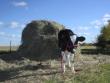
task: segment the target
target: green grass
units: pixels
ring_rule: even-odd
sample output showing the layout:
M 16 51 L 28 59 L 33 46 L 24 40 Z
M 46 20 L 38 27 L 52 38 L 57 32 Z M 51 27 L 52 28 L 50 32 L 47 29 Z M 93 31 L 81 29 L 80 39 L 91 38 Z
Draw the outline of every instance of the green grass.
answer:
M 70 76 L 70 77 L 63 80 L 60 79 L 62 78 L 60 78 L 56 76 L 55 76 L 52 78 L 51 78 L 44 83 L 110 83 L 110 64 L 103 64 L 95 66 L 92 68 L 88 67 L 90 68 L 86 68 L 81 72 L 79 73 L 74 76 Z
M 88 69 L 82 73 L 81 74 L 81 75 L 76 76 L 75 79 L 76 83 L 110 83 L 110 70 L 109 72 L 110 68 L 110 64 L 103 64 L 99 66 L 96 67 L 98 68 L 96 68 L 92 70 L 93 69 Z

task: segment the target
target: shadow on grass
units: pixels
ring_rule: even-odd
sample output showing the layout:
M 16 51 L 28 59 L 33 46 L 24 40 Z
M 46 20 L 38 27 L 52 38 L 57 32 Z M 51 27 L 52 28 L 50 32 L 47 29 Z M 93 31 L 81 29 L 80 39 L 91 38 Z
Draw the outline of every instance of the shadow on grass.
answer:
M 0 82 L 1 82 L 15 78 L 16 78 L 16 77 L 20 72 L 16 69 L 9 70 L 11 69 L 7 70 L 4 70 L 0 71 Z
M 15 53 L 17 51 L 0 51 L 0 54 L 8 54 Z
M 18 50 L 16 51 L 10 51 L 12 52 L 8 51 L 0 51 L 0 59 L 1 59 L 7 62 L 12 62 L 18 60 L 19 61 L 20 60 L 24 60 L 22 59 L 26 58 L 30 60 L 41 61 L 46 61 L 52 59 L 56 59 L 60 58 L 60 54 L 54 55 L 54 57 L 51 53 L 51 56 L 47 56 L 49 55 L 42 52 L 44 54 L 41 55 L 36 52 L 37 53 L 30 54 L 29 50 L 28 52 L 27 50 L 25 55 L 25 53 L 23 54 L 22 55 L 23 51 L 21 54 Z
M 50 72 L 46 72 L 46 73 L 42 72 L 40 73 L 27 74 L 27 75 L 23 75 L 20 73 L 25 72 L 23 70 L 27 71 L 26 70 L 35 71 L 39 69 L 42 69 L 42 70 L 49 69 L 51 70 L 52 68 L 48 65 L 37 64 L 36 66 L 35 65 L 26 65 L 27 66 L 19 67 L 19 68 L 10 68 L 10 69 L 2 70 L 0 71 L 0 82 L 4 82 L 4 81 L 7 81 L 12 79 L 18 79 L 18 78 L 22 78 L 22 77 L 36 76 L 36 75 L 41 75 L 42 76 L 42 75 L 53 75 L 53 74 L 56 74 L 61 72 L 57 72 L 57 71 L 50 71 Z M 21 75 L 20 74 L 21 74 Z
M 20 56 L 18 56 L 17 51 L 10 51 L 12 52 L 8 51 L 0 51 L 0 59 L 1 59 L 7 62 L 18 60 L 22 60 L 24 59 Z

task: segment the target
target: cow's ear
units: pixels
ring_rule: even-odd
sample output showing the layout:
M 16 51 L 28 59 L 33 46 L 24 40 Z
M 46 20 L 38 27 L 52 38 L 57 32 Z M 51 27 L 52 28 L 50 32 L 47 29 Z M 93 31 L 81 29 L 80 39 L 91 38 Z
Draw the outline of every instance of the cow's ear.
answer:
M 83 42 L 85 39 L 85 37 L 81 36 L 79 38 L 78 36 L 78 41 L 79 41 Z

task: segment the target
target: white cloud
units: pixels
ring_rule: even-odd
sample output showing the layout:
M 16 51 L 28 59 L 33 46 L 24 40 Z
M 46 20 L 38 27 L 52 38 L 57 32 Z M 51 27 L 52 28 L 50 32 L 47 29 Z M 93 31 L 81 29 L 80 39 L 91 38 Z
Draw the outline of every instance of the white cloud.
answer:
M 4 23 L 0 21 L 0 25 L 3 25 Z
M 9 34 L 5 36 L 11 38 L 11 40 L 19 40 L 20 39 L 20 35 L 13 34 Z
M 20 35 L 12 34 L 8 34 L 4 32 L 0 32 L 0 37 L 7 39 L 13 40 L 20 39 L 21 36 Z
M 90 27 L 88 26 L 79 26 L 78 29 L 81 30 L 86 31 L 90 29 Z
M 90 34 L 91 33 L 87 32 L 82 33 L 87 36 L 90 36 Z
M 102 19 L 104 25 L 108 24 L 108 20 L 110 20 L 110 14 L 108 13 L 104 15 Z
M 100 28 L 102 26 L 102 22 L 99 20 L 95 20 L 89 23 L 95 28 Z
M 0 36 L 4 36 L 5 34 L 5 32 L 0 32 Z
M 27 25 L 24 24 L 21 24 L 20 27 L 23 28 Z
M 90 35 L 91 27 L 89 26 L 79 26 L 74 28 L 74 32 L 78 35 Z
M 0 28 L 3 27 L 4 23 L 0 21 Z
M 79 32 L 78 36 L 79 35 L 88 36 L 91 36 L 91 33 L 89 32 Z
M 7 35 L 14 39 L 20 38 L 21 36 L 20 35 L 12 34 L 11 35 Z
M 11 38 L 15 38 L 16 36 L 17 35 L 13 34 L 9 36 L 13 37 Z
M 109 15 L 108 13 L 103 16 L 105 18 L 110 18 L 110 13 Z
M 14 29 L 19 28 L 19 29 L 23 29 L 26 25 L 23 23 L 22 23 L 15 21 L 10 22 L 6 23 L 5 23 L 1 21 L 0 22 L 0 27 L 6 28 L 6 27 Z
M 93 21 L 89 24 L 100 26 L 101 24 L 100 20 L 96 20 L 94 21 Z
M 110 14 L 108 13 L 104 15 L 104 17 L 103 15 L 101 19 L 95 20 L 89 23 L 95 28 L 101 28 L 103 26 L 108 24 L 108 20 L 110 20 Z
M 17 38 L 21 38 L 21 35 L 16 35 Z
M 10 27 L 13 28 L 18 28 L 19 27 L 19 23 L 15 21 L 14 21 L 10 23 Z
M 18 1 L 20 2 L 13 2 L 13 5 L 16 7 L 22 7 L 27 8 L 28 6 L 27 2 L 23 1 Z

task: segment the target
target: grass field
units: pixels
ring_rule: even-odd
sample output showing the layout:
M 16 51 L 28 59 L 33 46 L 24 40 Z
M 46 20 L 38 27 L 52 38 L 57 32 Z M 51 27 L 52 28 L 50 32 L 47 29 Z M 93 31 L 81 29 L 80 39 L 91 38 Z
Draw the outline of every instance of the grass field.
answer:
M 41 65 L 40 62 L 27 59 L 27 58 L 22 59 L 24 60 L 7 61 L 0 59 L 0 83 L 110 83 L 110 56 L 106 55 L 98 54 L 100 55 L 87 55 L 84 54 L 79 56 L 81 57 L 77 60 L 75 57 L 75 69 L 77 72 L 75 74 L 71 73 L 69 69 L 68 69 L 64 75 L 61 73 L 60 62 L 59 60 L 53 60 L 43 61 Z M 3 47 L 0 49 L 4 48 L 4 52 L 5 50 L 5 48 Z M 17 47 L 13 49 L 16 50 L 17 48 Z M 5 47 L 8 48 L 10 47 Z M 92 48 L 94 48 L 93 46 Z M 7 49 L 6 50 L 7 52 Z
M 0 51 L 10 51 L 10 46 L 0 46 Z M 12 46 L 11 49 L 13 51 L 17 50 L 19 46 Z

